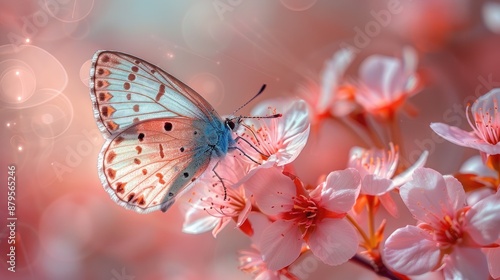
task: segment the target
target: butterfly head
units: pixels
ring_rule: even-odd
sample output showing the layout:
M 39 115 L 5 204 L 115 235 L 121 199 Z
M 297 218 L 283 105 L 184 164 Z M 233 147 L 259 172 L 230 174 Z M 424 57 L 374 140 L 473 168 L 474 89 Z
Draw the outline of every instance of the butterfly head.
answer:
M 240 116 L 236 117 L 229 117 L 225 119 L 225 124 L 231 131 L 235 131 L 237 130 L 239 126 L 242 121 L 242 117 Z

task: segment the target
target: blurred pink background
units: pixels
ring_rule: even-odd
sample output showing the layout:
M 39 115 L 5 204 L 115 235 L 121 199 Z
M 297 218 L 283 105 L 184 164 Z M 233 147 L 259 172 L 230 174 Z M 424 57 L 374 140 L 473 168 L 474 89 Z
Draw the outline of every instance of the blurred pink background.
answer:
M 182 213 L 177 205 L 166 213 L 137 214 L 116 205 L 101 186 L 96 167 L 98 154 L 104 141 L 95 124 L 87 83 L 91 56 L 99 49 L 116 50 L 132 54 L 158 65 L 198 91 L 222 114 L 229 114 L 254 95 L 265 82 L 268 86 L 260 101 L 273 97 L 297 95 L 297 89 L 312 81 L 319 83 L 324 62 L 342 46 L 351 45 L 359 50 L 355 64 L 370 54 L 400 55 L 403 46 L 413 46 L 419 54 L 419 71 L 424 79 L 424 89 L 409 101 L 420 110 L 417 118 L 401 116 L 400 121 L 406 142 L 405 148 L 411 162 L 426 148 L 431 154 L 427 165 L 443 173 L 455 173 L 463 162 L 476 152 L 446 143 L 430 131 L 429 122 L 446 122 L 451 115 L 457 126 L 468 128 L 463 109 L 476 95 L 500 86 L 500 36 L 500 2 L 465 0 L 401 0 L 377 1 L 278 0 L 272 1 L 232 0 L 146 1 L 119 0 L 105 1 L 46 0 L 34 1 L 16 1 L 0 0 L 0 149 L 0 279 L 252 279 L 238 269 L 237 251 L 248 247 L 249 239 L 229 225 L 216 240 L 211 234 L 191 235 L 182 233 Z M 298 175 L 310 184 L 315 184 L 320 176 L 333 170 L 345 168 L 350 147 L 363 144 L 350 130 L 334 122 L 323 125 L 320 137 L 312 136 L 295 164 Z M 16 273 L 7 271 L 7 173 L 9 165 L 16 165 Z M 319 264 L 309 275 L 309 279 L 379 279 L 372 273 L 350 263 L 337 267 Z M 405 211 L 400 219 L 389 221 L 388 231 L 413 222 Z M 393 8 L 398 11 L 383 19 L 380 14 Z M 250 112 L 253 103 L 242 110 L 243 114 Z M 372 28 L 368 36 L 365 28 Z M 364 41 L 358 31 L 364 32 Z

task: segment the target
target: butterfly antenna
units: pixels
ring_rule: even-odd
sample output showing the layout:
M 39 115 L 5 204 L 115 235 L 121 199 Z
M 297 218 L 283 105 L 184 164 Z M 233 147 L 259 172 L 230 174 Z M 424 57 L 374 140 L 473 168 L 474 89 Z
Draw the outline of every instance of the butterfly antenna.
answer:
M 262 93 L 265 89 L 266 88 L 266 84 L 263 84 L 261 88 L 256 95 L 255 95 L 249 100 L 245 103 L 232 113 L 232 115 L 233 115 L 244 107 L 251 102 L 261 94 L 262 94 Z

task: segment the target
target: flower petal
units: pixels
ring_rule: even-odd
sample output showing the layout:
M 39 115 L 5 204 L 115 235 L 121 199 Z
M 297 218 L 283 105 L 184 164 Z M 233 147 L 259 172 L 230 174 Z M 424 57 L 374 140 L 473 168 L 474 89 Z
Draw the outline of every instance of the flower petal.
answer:
M 500 278 L 500 266 L 498 265 L 500 262 L 500 247 L 498 248 L 492 248 L 484 249 L 485 252 L 487 257 L 489 270 L 490 273 L 493 278 L 496 279 Z M 497 243 L 499 243 L 500 245 L 500 241 L 499 239 Z
M 255 202 L 262 212 L 268 215 L 276 215 L 280 213 L 285 212 L 293 208 L 294 203 L 293 199 L 296 195 L 296 190 L 295 186 L 290 178 L 282 174 L 281 170 L 274 167 L 273 168 L 261 169 L 246 182 L 244 186 L 248 192 L 254 196 Z
M 259 212 L 255 212 L 253 211 L 249 213 L 248 218 L 247 218 L 251 225 L 253 234 L 254 235 L 250 236 L 250 237 L 253 243 L 257 245 L 255 246 L 260 250 L 260 247 L 256 246 L 261 244 L 262 233 L 265 231 L 263 230 L 272 224 L 272 223 L 267 216 Z
M 418 160 L 411 166 L 407 169 L 396 176 L 392 179 L 393 182 L 395 187 L 398 187 L 411 180 L 413 173 L 416 169 L 424 166 L 427 160 L 427 159 L 429 152 L 427 151 L 423 151 Z
M 440 257 L 440 252 L 438 247 L 432 236 L 427 232 L 415 226 L 408 226 L 398 229 L 389 236 L 385 243 L 383 254 L 385 263 L 398 272 L 408 275 L 419 275 L 431 271 L 438 264 Z
M 245 205 L 244 207 L 238 215 L 236 223 L 237 227 L 240 227 L 246 220 L 247 219 L 252 207 L 252 205 L 251 201 L 247 200 L 245 201 Z
M 338 213 L 346 213 L 352 208 L 360 192 L 360 179 L 358 171 L 352 168 L 348 168 L 344 170 L 331 172 L 327 177 L 322 186 L 321 197 L 321 206 L 331 211 Z
M 279 280 L 283 279 L 280 276 L 276 271 L 265 270 L 261 272 L 255 277 L 255 280 Z
M 374 174 L 369 174 L 371 175 L 366 175 L 363 179 L 361 185 L 361 189 L 362 193 L 375 196 L 381 195 L 389 191 L 394 187 L 393 182 L 392 180 L 384 178 L 381 178 Z
M 360 78 L 363 83 L 375 93 L 379 94 L 381 98 L 388 100 L 394 100 L 398 98 L 392 97 L 392 94 L 402 92 L 405 88 L 407 80 L 407 76 L 400 60 L 394 57 L 391 57 L 379 55 L 372 55 L 363 61 L 360 67 Z
M 449 141 L 457 145 L 474 149 L 484 152 L 488 154 L 500 154 L 500 142 L 495 145 L 486 142 L 482 139 L 472 132 L 467 132 L 459 128 L 442 123 L 431 123 L 430 127 L 440 136 Z
M 325 264 L 332 265 L 339 265 L 348 261 L 356 253 L 358 246 L 358 234 L 351 224 L 344 219 L 327 219 L 322 220 L 311 235 L 308 244 L 313 254 L 323 261 Z
M 228 217 L 221 217 L 223 218 L 219 218 L 219 224 L 218 222 L 214 228 L 213 227 L 212 234 L 215 239 L 220 232 L 221 232 L 224 227 L 232 221 L 232 218 Z
M 476 155 L 471 157 L 464 162 L 460 168 L 459 172 L 462 173 L 470 173 L 486 177 L 490 177 L 494 178 L 497 176 L 496 172 L 492 169 L 488 168 L 484 163 L 480 155 Z
M 488 279 L 488 268 L 486 256 L 484 254 L 480 249 L 476 248 L 472 248 L 457 246 L 455 246 L 452 253 L 444 258 L 445 265 L 443 271 L 445 279 Z
M 216 227 L 220 220 L 221 219 L 208 214 L 208 212 L 202 209 L 195 207 L 191 207 L 193 208 L 189 208 L 185 216 L 185 219 L 183 225 L 182 231 L 185 233 L 194 234 L 198 234 L 206 232 L 211 230 Z
M 353 59 L 355 54 L 351 49 L 345 48 L 346 49 L 341 49 L 335 53 L 331 59 L 327 61 L 324 69 L 322 75 L 322 80 L 321 93 L 318 100 L 317 104 L 316 104 L 318 112 L 322 113 L 327 111 L 331 105 L 334 100 L 335 95 L 339 92 L 337 89 L 340 83 L 340 80 L 346 69 Z
M 292 222 L 288 222 L 283 220 L 278 220 L 265 229 L 262 235 L 259 248 L 262 250 L 263 260 L 267 263 L 267 267 L 271 270 L 278 270 L 289 265 L 299 257 L 303 241 L 301 235 L 300 231 L 296 225 Z
M 466 215 L 467 224 L 466 225 L 466 230 L 477 243 L 484 246 L 492 243 L 500 238 L 500 191 L 495 194 L 483 199 L 477 203 L 473 205 Z
M 258 138 L 258 144 L 254 145 L 264 153 L 271 154 L 275 154 L 276 166 L 282 166 L 291 162 L 299 155 L 306 143 L 309 135 L 310 128 L 308 107 L 305 101 L 296 99 L 288 100 L 283 100 L 279 100 L 267 101 L 258 105 L 252 111 L 252 115 L 259 116 L 264 116 L 270 113 L 269 108 L 275 108 L 276 112 L 282 113 L 282 117 L 278 118 L 245 119 L 249 126 L 253 126 Z M 255 151 L 248 150 L 250 154 L 255 154 Z
M 391 196 L 391 193 L 386 193 L 378 197 L 380 202 L 389 214 L 396 218 L 400 217 L 399 216 L 399 212 L 396 204 Z
M 447 215 L 453 217 L 457 210 L 465 206 L 465 193 L 460 183 L 455 178 L 449 177 L 444 177 L 435 170 L 428 168 L 418 168 L 413 175 L 413 180 L 400 187 L 400 194 L 405 204 L 416 219 L 429 223 L 437 227 L 441 219 Z

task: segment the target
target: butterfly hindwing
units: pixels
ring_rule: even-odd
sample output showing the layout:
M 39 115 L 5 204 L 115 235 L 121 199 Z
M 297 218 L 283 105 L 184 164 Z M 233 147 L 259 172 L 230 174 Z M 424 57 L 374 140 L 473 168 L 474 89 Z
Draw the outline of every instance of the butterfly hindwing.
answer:
M 143 213 L 149 212 L 160 209 L 165 210 L 172 204 L 175 197 L 178 193 L 202 174 L 206 169 L 210 162 L 212 151 L 208 145 L 209 141 L 203 133 L 206 125 L 203 121 L 187 118 L 178 117 L 149 120 L 138 123 L 126 129 L 105 144 L 99 158 L 98 167 L 102 183 L 113 199 L 122 206 Z
M 213 158 L 223 158 L 235 143 L 232 137 L 231 126 L 221 119 L 210 104 L 191 88 L 158 67 L 134 56 L 114 51 L 97 51 L 93 57 L 90 73 L 90 89 L 96 122 L 106 140 L 99 156 L 98 169 L 101 182 L 114 201 L 123 207 L 143 213 L 159 210 L 166 211 L 173 203 L 177 195 L 204 173 Z
M 185 117 L 203 120 L 209 122 L 220 118 L 209 103 L 193 90 L 183 83 L 156 66 L 136 57 L 122 53 L 110 51 L 97 51 L 93 58 L 90 76 L 91 97 L 93 102 L 95 118 L 103 135 L 114 136 L 134 124 L 144 120 L 169 117 Z

